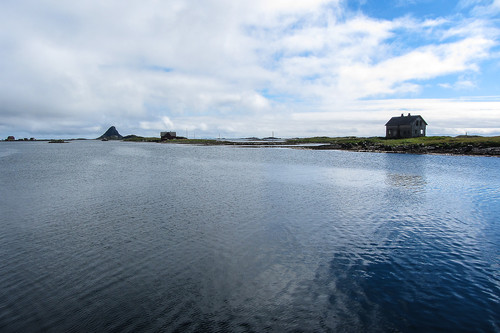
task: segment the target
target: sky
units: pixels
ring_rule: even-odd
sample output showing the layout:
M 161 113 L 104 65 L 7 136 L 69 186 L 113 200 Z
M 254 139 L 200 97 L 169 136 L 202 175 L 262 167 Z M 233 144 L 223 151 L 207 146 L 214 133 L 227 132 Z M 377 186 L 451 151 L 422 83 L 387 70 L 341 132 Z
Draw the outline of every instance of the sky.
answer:
M 113 125 L 123 135 L 159 136 L 159 131 L 173 131 L 190 138 L 267 136 L 288 137 L 333 136 L 385 136 L 385 124 L 391 117 L 409 113 L 421 115 L 428 122 L 427 135 L 500 135 L 500 0 L 237 0 L 96 0 L 74 1 L 39 0 L 1 0 L 0 5 L 0 140 L 8 136 L 44 138 L 96 138 Z

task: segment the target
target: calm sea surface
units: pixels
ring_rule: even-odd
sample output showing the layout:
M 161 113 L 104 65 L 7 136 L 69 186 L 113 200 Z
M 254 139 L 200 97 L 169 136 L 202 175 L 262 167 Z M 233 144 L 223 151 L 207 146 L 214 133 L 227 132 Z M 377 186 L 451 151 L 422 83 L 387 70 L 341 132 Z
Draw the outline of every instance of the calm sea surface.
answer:
M 0 142 L 0 332 L 95 332 L 222 331 L 241 332 L 290 331 L 320 332 L 401 331 L 500 331 L 500 158 L 358 153 L 337 151 L 315 151 L 275 148 L 263 149 L 87 141 L 58 144 L 42 142 Z

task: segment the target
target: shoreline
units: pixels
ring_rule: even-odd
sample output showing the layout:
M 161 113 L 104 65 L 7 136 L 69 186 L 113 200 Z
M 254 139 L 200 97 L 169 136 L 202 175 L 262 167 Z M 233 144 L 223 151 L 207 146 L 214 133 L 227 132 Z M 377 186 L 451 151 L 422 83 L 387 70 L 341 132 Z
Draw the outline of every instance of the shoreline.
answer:
M 203 146 L 212 146 L 219 145 L 234 146 L 250 148 L 285 148 L 311 150 L 333 150 L 359 152 L 384 153 L 431 155 L 469 156 L 500 157 L 500 145 L 472 144 L 465 144 L 461 143 L 455 144 L 436 145 L 430 144 L 411 144 L 389 145 L 377 143 L 367 143 L 366 141 L 360 140 L 359 142 L 345 143 L 305 143 L 299 142 L 295 143 L 289 142 L 219 142 L 182 142 L 163 142 L 167 144 L 195 144 Z
M 406 154 L 425 155 L 448 156 L 471 156 L 494 157 L 500 157 L 500 147 L 496 150 L 481 150 L 468 152 L 437 150 L 433 151 L 429 151 L 399 150 L 388 150 L 372 149 L 374 150 L 351 148 L 353 149 L 340 148 L 336 147 L 332 148 L 327 145 L 323 146 L 315 146 L 317 147 L 298 145 L 293 146 L 291 145 L 248 145 L 246 146 L 242 145 L 239 147 L 254 148 L 285 148 L 305 150 L 332 150 L 354 152 L 363 153 L 396 154 Z
M 425 137 L 406 139 L 364 138 L 344 137 L 346 138 L 330 138 L 322 137 L 320 138 L 292 139 L 281 141 L 271 141 L 251 142 L 192 139 L 163 141 L 159 143 L 170 144 L 193 144 L 203 146 L 212 146 L 219 145 L 234 146 L 250 148 L 285 148 L 315 150 L 335 150 L 359 152 L 385 153 L 442 155 L 457 156 L 483 156 L 500 157 L 500 137 Z
M 388 139 L 381 137 L 321 137 L 305 138 L 245 141 L 235 140 L 199 139 L 180 139 L 162 140 L 155 138 L 135 137 L 131 140 L 110 140 L 110 141 L 133 142 L 143 142 L 169 144 L 183 144 L 205 146 L 217 146 L 221 145 L 250 148 L 284 148 L 314 150 L 333 150 L 359 152 L 431 155 L 470 156 L 500 157 L 500 136 L 492 137 L 466 136 L 450 137 L 437 136 L 402 139 Z M 80 139 L 52 140 L 35 140 L 27 142 L 37 142 L 43 141 L 53 143 L 67 142 Z M 9 142 L 26 142 L 23 139 Z
M 500 147 L 480 147 L 468 146 L 444 148 L 437 146 L 417 146 L 413 145 L 399 146 L 394 147 L 388 146 L 361 147 L 357 146 L 347 147 L 341 147 L 334 145 L 322 145 L 314 147 L 304 147 L 304 149 L 313 150 L 338 150 L 358 152 L 386 153 L 401 154 L 435 155 L 464 156 L 475 156 L 496 157 L 500 157 Z

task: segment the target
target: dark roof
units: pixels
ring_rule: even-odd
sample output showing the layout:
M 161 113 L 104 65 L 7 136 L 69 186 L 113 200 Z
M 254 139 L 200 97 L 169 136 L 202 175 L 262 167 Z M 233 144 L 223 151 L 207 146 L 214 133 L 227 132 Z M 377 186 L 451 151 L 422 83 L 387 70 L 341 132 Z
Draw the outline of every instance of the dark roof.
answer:
M 419 115 L 408 115 L 410 116 L 405 116 L 393 117 L 387 122 L 385 126 L 392 126 L 409 125 L 418 119 L 421 119 L 427 126 L 427 124 L 423 118 Z

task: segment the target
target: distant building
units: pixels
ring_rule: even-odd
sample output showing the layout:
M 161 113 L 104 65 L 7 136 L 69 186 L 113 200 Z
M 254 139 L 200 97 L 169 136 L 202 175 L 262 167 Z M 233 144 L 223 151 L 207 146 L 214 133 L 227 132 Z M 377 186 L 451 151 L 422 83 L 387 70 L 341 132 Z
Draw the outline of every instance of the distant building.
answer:
M 402 113 L 400 117 L 392 117 L 386 124 L 386 138 L 404 138 L 421 137 L 426 135 L 426 128 L 427 122 L 419 115 L 412 115 L 408 112 L 408 116 L 404 116 Z
M 166 140 L 175 139 L 177 137 L 176 132 L 169 131 L 171 132 L 161 132 L 160 134 L 161 140 Z

